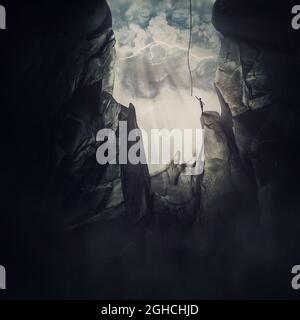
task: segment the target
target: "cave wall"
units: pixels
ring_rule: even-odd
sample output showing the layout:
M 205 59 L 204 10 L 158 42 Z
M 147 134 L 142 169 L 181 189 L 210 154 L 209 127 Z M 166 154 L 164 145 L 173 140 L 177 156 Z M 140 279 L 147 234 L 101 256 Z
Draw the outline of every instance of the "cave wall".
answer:
M 1 237 L 12 245 L 1 248 L 2 261 L 14 275 L 11 296 L 51 296 L 52 290 L 71 296 L 74 285 L 77 293 L 86 274 L 82 266 L 95 262 L 95 257 L 88 258 L 89 250 L 88 244 L 92 238 L 91 225 L 103 223 L 107 229 L 102 232 L 96 226 L 98 237 L 95 242 L 111 242 L 112 252 L 114 238 L 130 237 L 131 224 L 136 223 L 148 214 L 150 180 L 147 165 L 99 165 L 96 160 L 97 149 L 100 145 L 96 138 L 98 130 L 105 128 L 113 129 L 118 137 L 118 121 L 127 121 L 129 130 L 138 128 L 134 106 L 123 106 L 112 97 L 114 81 L 114 65 L 116 60 L 115 43 L 110 10 L 105 0 L 96 0 L 71 2 L 49 1 L 41 2 L 33 0 L 25 3 L 15 1 L 6 7 L 12 13 L 1 56 L 6 63 L 2 71 L 3 81 L 6 89 L 3 101 L 7 147 L 7 160 L 4 181 L 7 197 L 5 204 L 7 209 L 1 214 Z M 58 279 L 62 279 L 67 275 L 81 279 L 68 282 L 61 288 Z M 112 232 L 108 221 L 116 219 L 120 230 Z M 105 240 L 106 230 L 111 230 L 110 238 Z
M 215 79 L 215 84 L 222 110 L 220 122 L 230 140 L 230 145 L 235 145 L 241 165 L 245 174 L 255 183 L 248 195 L 256 199 L 258 206 L 257 210 L 252 210 L 252 214 L 257 216 L 259 234 L 260 240 L 265 246 L 262 253 L 257 253 L 278 262 L 277 268 L 287 268 L 283 260 L 289 261 L 297 250 L 295 243 L 299 229 L 299 213 L 297 207 L 299 172 L 298 168 L 299 158 L 299 128 L 297 124 L 299 117 L 298 83 L 300 67 L 299 60 L 299 43 L 297 33 L 293 31 L 290 25 L 290 10 L 292 3 L 288 1 L 280 4 L 267 1 L 227 1 L 217 0 L 214 7 L 213 18 L 213 23 L 221 38 L 221 47 L 217 72 Z M 245 179 L 239 186 L 245 186 Z M 280 263 L 276 260 L 280 256 Z M 227 186 L 223 189 L 229 190 Z

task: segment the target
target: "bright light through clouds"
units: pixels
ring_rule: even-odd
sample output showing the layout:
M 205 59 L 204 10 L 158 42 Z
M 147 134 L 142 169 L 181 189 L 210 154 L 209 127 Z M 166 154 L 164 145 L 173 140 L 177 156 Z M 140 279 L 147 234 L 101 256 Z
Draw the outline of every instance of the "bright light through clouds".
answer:
M 200 127 L 200 112 L 199 103 L 196 98 L 190 96 L 190 78 L 187 65 L 187 49 L 189 38 L 188 24 L 189 20 L 189 5 L 187 0 L 166 0 L 162 1 L 154 0 L 109 0 L 113 18 L 114 27 L 117 43 L 116 47 L 118 59 L 115 71 L 116 74 L 114 96 L 118 101 L 126 106 L 132 102 L 136 108 L 139 126 L 149 132 L 150 128 L 183 129 L 195 129 Z M 214 74 L 216 69 L 219 46 L 219 40 L 211 24 L 211 11 L 214 0 L 198 0 L 193 2 L 193 42 L 191 56 L 191 65 L 194 81 L 194 95 L 201 96 L 205 104 L 206 110 L 212 110 L 219 111 L 219 103 L 213 87 Z M 150 172 L 154 169 L 150 165 Z

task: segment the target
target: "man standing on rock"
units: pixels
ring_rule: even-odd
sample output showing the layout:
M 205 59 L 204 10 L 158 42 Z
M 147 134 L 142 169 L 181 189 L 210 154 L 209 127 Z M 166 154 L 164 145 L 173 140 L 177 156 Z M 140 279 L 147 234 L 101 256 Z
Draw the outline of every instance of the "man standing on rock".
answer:
M 196 99 L 199 101 L 200 105 L 201 111 L 203 114 L 203 109 L 205 105 L 201 98 L 200 98 L 196 96 Z

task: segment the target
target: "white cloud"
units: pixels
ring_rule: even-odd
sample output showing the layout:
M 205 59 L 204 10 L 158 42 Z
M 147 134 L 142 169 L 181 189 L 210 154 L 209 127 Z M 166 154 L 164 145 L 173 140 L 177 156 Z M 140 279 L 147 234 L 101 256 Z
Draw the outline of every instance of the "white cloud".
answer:
M 189 31 L 189 21 L 190 17 L 188 1 L 184 0 L 166 0 L 162 1 L 154 0 L 137 0 L 129 1 L 109 0 L 113 16 L 114 28 L 117 38 L 120 54 L 124 56 L 123 48 L 128 52 L 128 47 L 131 47 L 133 52 L 140 49 L 144 41 L 140 42 L 140 37 L 141 31 L 137 32 L 132 26 L 134 25 L 138 28 L 144 31 L 151 40 L 169 41 L 172 45 L 175 41 L 178 45 L 187 46 Z M 194 46 L 197 46 L 215 51 L 218 50 L 218 39 L 210 22 L 212 7 L 214 0 L 201 0 L 197 1 L 193 1 L 193 19 L 194 23 L 193 30 L 193 40 Z M 133 37 L 137 37 L 137 41 L 133 41 Z
M 119 58 L 115 71 L 116 75 L 114 94 L 115 98 L 122 104 L 127 105 L 131 102 L 136 106 L 139 126 L 148 131 L 152 128 L 165 128 L 169 129 L 178 128 L 184 129 L 200 127 L 200 115 L 198 102 L 195 98 L 190 96 L 190 77 L 187 65 L 187 49 L 189 38 L 188 24 L 189 20 L 188 0 L 166 0 L 162 1 L 154 0 L 110 0 L 117 43 L 117 51 Z M 217 60 L 219 41 L 210 23 L 213 0 L 199 0 L 194 2 L 193 18 L 194 22 L 193 33 L 193 43 L 191 57 L 191 64 L 194 82 L 194 95 L 200 95 L 206 104 L 206 109 L 219 111 L 219 105 L 217 96 L 213 88 L 213 81 Z

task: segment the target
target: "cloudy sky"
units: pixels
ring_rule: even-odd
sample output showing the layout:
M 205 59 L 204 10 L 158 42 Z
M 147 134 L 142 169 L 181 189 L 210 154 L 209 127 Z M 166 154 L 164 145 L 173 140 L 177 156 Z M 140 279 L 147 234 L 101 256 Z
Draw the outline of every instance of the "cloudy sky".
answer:
M 190 91 L 191 87 L 187 63 L 187 49 L 189 41 L 189 29 L 190 13 L 188 0 L 108 0 L 111 8 L 113 19 L 113 25 L 117 42 L 116 46 L 118 58 L 116 69 L 116 77 L 114 95 L 117 100 L 125 105 L 132 101 L 136 108 L 140 127 L 149 132 L 151 128 L 184 129 L 190 129 L 199 128 L 200 124 L 199 119 L 200 115 L 199 104 L 195 97 L 191 97 Z M 213 82 L 219 48 L 219 39 L 211 23 L 211 16 L 214 0 L 193 0 L 193 15 L 192 46 L 190 58 L 194 84 L 194 94 L 203 98 L 207 110 L 219 110 L 219 104 L 213 88 Z

